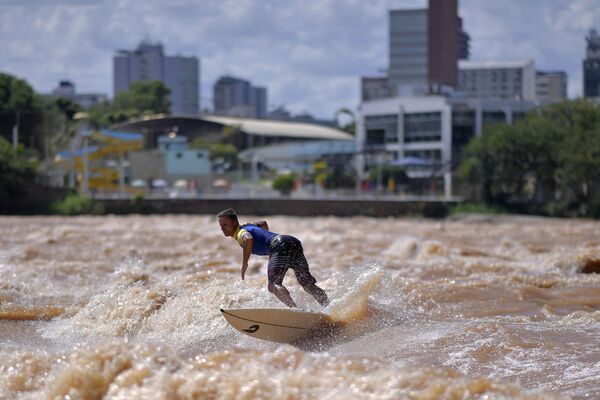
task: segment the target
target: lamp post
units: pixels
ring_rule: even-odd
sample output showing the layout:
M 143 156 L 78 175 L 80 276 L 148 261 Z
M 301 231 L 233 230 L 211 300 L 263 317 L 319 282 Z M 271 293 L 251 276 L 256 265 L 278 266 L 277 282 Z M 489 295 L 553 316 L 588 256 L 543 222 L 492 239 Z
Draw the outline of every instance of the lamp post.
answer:
M 85 121 L 88 117 L 88 114 L 84 112 L 79 112 L 74 115 L 73 119 L 77 121 L 77 128 L 76 135 L 82 139 L 83 143 L 83 153 L 82 157 L 83 163 L 83 174 L 81 188 L 81 194 L 86 197 L 89 193 L 89 169 L 88 146 L 88 139 L 92 133 Z M 74 155 L 73 153 L 72 162 L 72 172 L 74 169 Z
M 384 159 L 384 153 L 379 153 L 376 155 L 377 169 L 377 181 L 376 190 L 377 194 L 381 195 L 383 192 L 383 171 L 382 171 Z
M 18 146 L 18 125 L 14 125 L 13 127 L 12 136 L 13 145 L 13 149 L 16 153 Z
M 83 196 L 87 196 L 89 193 L 89 168 L 88 145 L 88 139 L 90 135 L 91 137 L 91 132 L 85 130 L 80 133 L 83 139 L 83 177 L 82 181 L 81 192 Z

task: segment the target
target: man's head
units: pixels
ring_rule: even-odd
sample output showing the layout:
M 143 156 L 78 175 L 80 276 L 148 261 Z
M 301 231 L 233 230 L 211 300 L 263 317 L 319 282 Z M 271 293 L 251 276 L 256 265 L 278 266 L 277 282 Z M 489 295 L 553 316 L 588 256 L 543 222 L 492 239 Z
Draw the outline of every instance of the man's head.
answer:
M 219 224 L 224 235 L 227 236 L 233 236 L 239 224 L 236 212 L 231 208 L 223 211 L 217 214 Z

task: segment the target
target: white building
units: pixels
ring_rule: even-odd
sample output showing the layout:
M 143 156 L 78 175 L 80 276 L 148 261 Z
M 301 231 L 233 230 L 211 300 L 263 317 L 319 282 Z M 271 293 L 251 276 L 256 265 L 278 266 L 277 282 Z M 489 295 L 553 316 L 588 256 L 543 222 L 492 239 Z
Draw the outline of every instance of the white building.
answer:
M 489 100 L 473 98 L 452 98 L 440 96 L 423 96 L 421 97 L 400 97 L 368 101 L 361 104 L 357 118 L 356 144 L 357 154 L 357 174 L 364 178 L 370 168 L 380 163 L 403 166 L 411 179 L 427 181 L 436 181 L 443 185 L 444 197 L 452 196 L 452 170 L 460 161 L 463 147 L 474 137 L 483 134 L 485 125 L 502 122 L 510 123 L 514 122 L 539 105 L 537 102 L 510 100 Z
M 567 100 L 567 74 L 563 71 L 537 71 L 536 76 L 536 96 L 537 100 L 542 101 L 560 102 Z
M 466 96 L 487 99 L 500 99 L 523 100 L 532 101 L 536 99 L 536 78 L 535 63 L 533 60 L 515 61 L 488 61 L 480 62 L 461 60 L 459 62 L 459 84 L 458 91 L 465 94 Z

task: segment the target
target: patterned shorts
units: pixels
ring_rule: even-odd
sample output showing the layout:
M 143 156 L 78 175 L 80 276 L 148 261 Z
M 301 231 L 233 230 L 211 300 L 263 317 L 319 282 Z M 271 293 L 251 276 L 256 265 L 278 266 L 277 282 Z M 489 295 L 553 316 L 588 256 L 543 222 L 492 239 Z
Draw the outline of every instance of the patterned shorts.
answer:
M 307 261 L 303 253 L 302 243 L 297 238 L 287 235 L 278 235 L 270 242 L 270 254 L 268 266 L 268 279 L 270 283 L 281 285 L 288 269 L 294 270 L 298 282 L 303 286 L 309 286 L 316 283 L 316 279 L 311 275 Z

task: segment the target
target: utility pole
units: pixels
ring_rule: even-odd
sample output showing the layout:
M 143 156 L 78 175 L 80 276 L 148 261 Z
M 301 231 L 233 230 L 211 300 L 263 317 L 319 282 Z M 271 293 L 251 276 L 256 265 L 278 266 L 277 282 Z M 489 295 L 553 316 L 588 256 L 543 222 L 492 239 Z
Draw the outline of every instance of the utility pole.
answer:
M 89 192 L 89 170 L 88 147 L 88 138 L 89 134 L 85 133 L 80 133 L 83 138 L 83 152 L 82 156 L 83 164 L 83 177 L 81 185 L 81 194 L 84 196 L 88 196 Z
M 12 135 L 13 143 L 13 149 L 16 153 L 18 146 L 18 137 L 19 131 L 20 117 L 20 113 L 18 110 L 16 113 L 16 119 L 15 124 L 13 127 Z
M 18 144 L 18 126 L 14 124 L 12 134 L 13 149 L 16 153 L 17 150 Z

